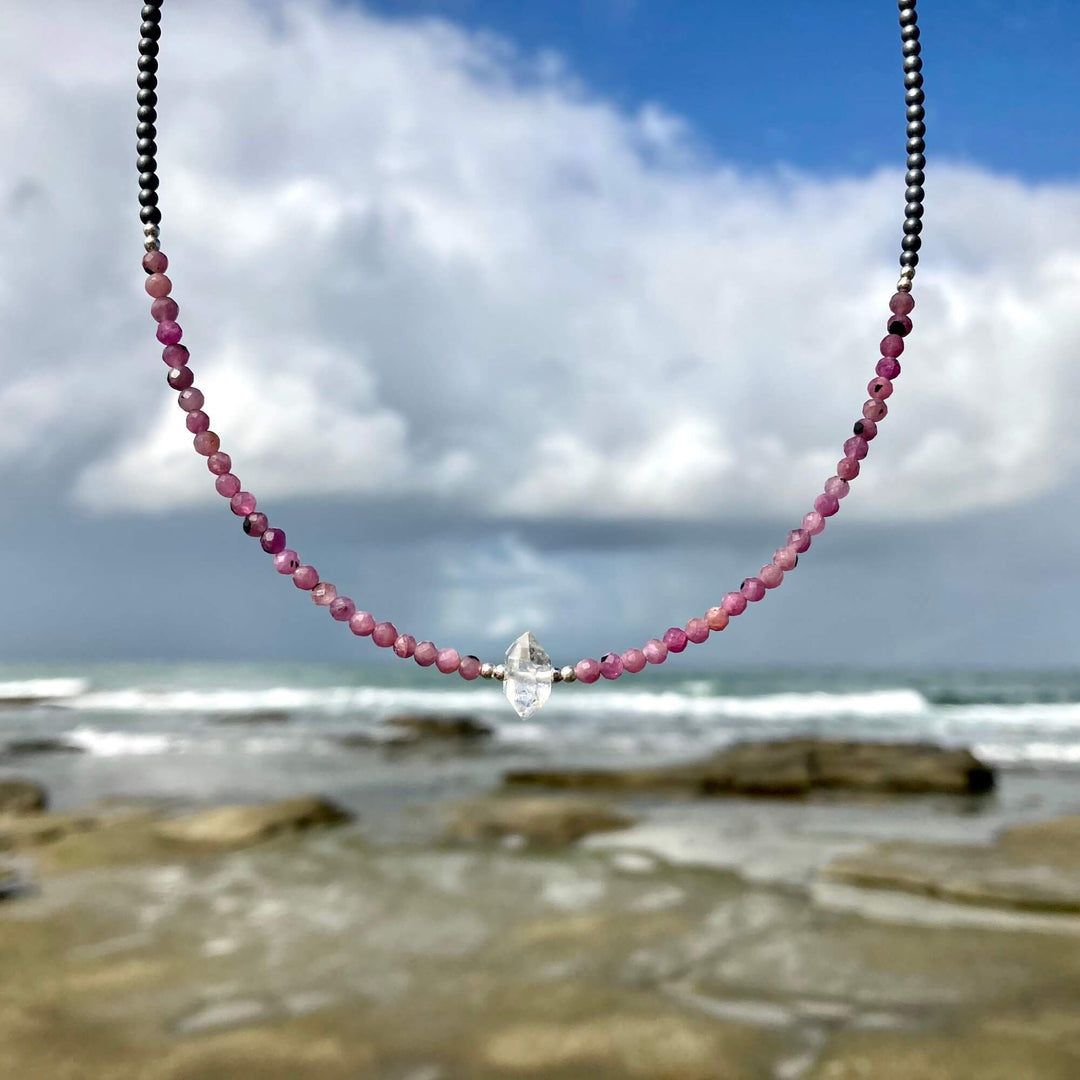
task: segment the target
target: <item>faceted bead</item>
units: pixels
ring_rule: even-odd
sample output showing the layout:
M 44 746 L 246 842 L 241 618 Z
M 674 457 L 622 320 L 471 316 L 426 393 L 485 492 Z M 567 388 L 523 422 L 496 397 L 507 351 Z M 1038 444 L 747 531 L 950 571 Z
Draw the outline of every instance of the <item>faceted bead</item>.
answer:
M 855 435 L 860 436 L 868 442 L 874 439 L 878 432 L 877 426 L 876 422 L 863 417 L 853 425 L 853 431 Z
M 668 648 L 670 652 L 680 653 L 686 649 L 688 642 L 687 634 L 681 628 L 675 627 L 670 627 L 664 634 L 662 638 L 664 643 Z
M 181 367 L 170 368 L 167 374 L 167 381 L 169 386 L 174 390 L 179 391 L 188 388 L 193 384 L 194 376 L 192 369 L 186 365 Z
M 904 341 L 899 335 L 889 334 L 880 343 L 880 352 L 883 357 L 898 357 L 904 351 Z
M 154 320 L 158 322 L 169 321 L 175 321 L 179 312 L 179 307 L 176 301 L 170 297 L 161 297 L 154 300 L 151 306 L 151 315 Z
M 219 451 L 220 445 L 220 440 L 217 434 L 212 431 L 207 430 L 196 434 L 193 440 L 193 445 L 197 453 L 204 456 L 209 457 Z
M 168 266 L 168 259 L 164 252 L 158 249 L 146 253 L 143 258 L 142 265 L 145 271 L 149 274 L 163 274 L 166 270 Z
M 344 622 L 348 622 L 356 610 L 355 604 L 350 598 L 342 596 L 336 596 L 329 606 L 329 613 L 334 621 Z
M 481 672 L 482 664 L 478 657 L 470 654 L 460 659 L 458 670 L 459 675 L 464 679 L 468 681 L 472 681 L 478 678 Z
M 392 647 L 398 636 L 398 631 L 392 622 L 382 622 L 376 624 L 372 632 L 372 639 L 375 644 L 380 647 L 387 648 Z
M 812 535 L 818 535 L 825 529 L 825 518 L 821 513 L 815 510 L 808 513 L 804 516 L 803 523 L 803 527 Z
M 279 574 L 288 575 L 292 575 L 301 565 L 296 551 L 292 549 L 287 548 L 274 556 L 273 563 L 275 569 Z
M 609 653 L 601 657 L 599 668 L 601 676 L 608 680 L 613 680 L 619 678 L 623 672 L 623 661 L 620 655 L 616 653 Z
M 773 564 L 778 567 L 781 571 L 789 571 L 796 567 L 798 560 L 798 554 L 791 546 L 784 546 L 777 549 L 773 557 Z
M 435 663 L 438 652 L 437 647 L 431 641 L 422 641 L 416 645 L 413 655 L 414 660 L 420 667 L 428 667 Z
M 172 320 L 167 320 L 159 323 L 157 327 L 156 334 L 157 340 L 164 345 L 168 346 L 179 343 L 183 335 L 181 325 Z
M 912 311 L 915 305 L 914 297 L 908 292 L 897 292 L 891 298 L 889 304 L 890 310 L 894 313 L 900 315 L 907 315 Z
M 376 623 L 375 617 L 369 612 L 361 610 L 357 610 L 349 617 L 349 626 L 352 633 L 358 636 L 367 636 L 371 635 L 375 627 Z
M 148 295 L 154 298 L 158 298 L 166 296 L 171 292 L 172 284 L 169 278 L 164 273 L 154 273 L 147 277 L 144 284 L 145 290 Z
M 851 457 L 845 457 L 838 462 L 836 467 L 837 471 L 837 477 L 844 481 L 850 481 L 854 479 L 859 475 L 861 467 L 858 459 Z
M 268 519 L 266 515 L 260 512 L 255 512 L 247 515 L 243 523 L 243 529 L 246 534 L 256 537 L 261 537 L 269 526 Z
M 766 591 L 764 583 L 758 578 L 751 577 L 744 580 L 741 586 L 740 591 L 741 595 L 749 602 L 756 602 L 761 600 L 764 596 Z
M 215 483 L 215 487 L 219 495 L 230 499 L 240 491 L 240 480 L 233 473 L 226 473 L 217 477 Z
M 906 315 L 894 315 L 888 320 L 887 329 L 890 335 L 905 337 L 911 332 L 913 325 L 911 319 Z
M 888 408 L 884 401 L 871 399 L 864 403 L 863 410 L 863 414 L 866 419 L 870 419 L 876 423 L 883 419 L 888 414 Z
M 278 528 L 267 528 L 260 538 L 260 543 L 263 550 L 269 554 L 275 555 L 284 550 L 287 545 L 285 532 Z
M 874 379 L 869 383 L 867 388 L 868 392 L 875 401 L 883 401 L 893 394 L 893 386 L 890 380 L 879 376 Z
M 596 659 L 590 658 L 585 658 L 578 661 L 574 668 L 574 672 L 578 681 L 588 684 L 595 683 L 600 677 L 601 672 L 599 663 Z
M 726 610 L 719 606 L 714 606 L 707 610 L 705 617 L 707 623 L 711 631 L 722 631 L 729 623 L 730 617 Z
M 293 582 L 296 587 L 302 590 L 313 590 L 319 582 L 319 577 L 316 568 L 307 564 L 303 564 L 293 573 Z
M 685 627 L 685 632 L 689 641 L 694 644 L 699 644 L 703 643 L 708 639 L 710 631 L 707 621 L 702 618 L 692 618 L 687 623 Z
M 235 515 L 245 517 L 250 514 L 255 510 L 257 504 L 256 499 L 252 493 L 245 491 L 240 491 L 230 500 L 230 508 Z
M 218 451 L 208 456 L 207 465 L 210 472 L 216 475 L 223 475 L 231 470 L 231 457 L 226 453 Z
M 835 515 L 839 509 L 839 500 L 834 496 L 824 493 L 816 497 L 814 505 L 815 511 L 820 514 L 823 518 Z
M 856 435 L 846 440 L 843 447 L 843 451 L 845 456 L 856 460 L 860 460 L 866 457 L 868 453 L 868 445 L 864 436 Z
M 759 576 L 766 589 L 773 589 L 777 587 L 782 583 L 784 574 L 782 569 L 774 563 L 762 567 Z
M 337 596 L 337 592 L 336 588 L 333 584 L 323 581 L 319 581 L 311 590 L 313 602 L 319 606 L 328 607 Z
M 898 360 L 894 358 L 881 358 L 876 365 L 876 375 L 886 379 L 892 380 L 898 377 L 901 370 L 901 366 Z
M 550 697 L 554 672 L 549 656 L 531 632 L 526 632 L 511 644 L 505 653 L 505 672 L 503 688 L 508 700 L 520 718 L 527 719 L 543 706 Z
M 827 480 L 824 489 L 826 495 L 833 497 L 839 500 L 847 496 L 850 490 L 850 486 L 847 480 L 837 475 Z
M 411 634 L 401 634 L 394 640 L 393 649 L 394 653 L 400 658 L 408 658 L 413 656 L 417 647 L 416 639 Z
M 443 673 L 452 673 L 458 669 L 460 662 L 460 657 L 456 649 L 450 648 L 443 648 L 438 651 L 436 659 L 436 665 L 439 671 Z
M 178 345 L 169 345 L 164 348 L 162 352 L 162 359 L 165 364 L 170 367 L 180 367 L 188 364 L 190 357 L 190 353 L 186 346 L 177 344 Z
M 654 638 L 649 640 L 644 646 L 642 650 L 647 661 L 651 664 L 662 664 L 667 658 L 669 650 L 667 645 L 663 641 Z
M 746 609 L 748 602 L 746 597 L 740 592 L 733 591 L 728 593 L 722 598 L 721 607 L 731 616 L 737 616 L 743 613 Z
M 178 403 L 180 408 L 186 412 L 192 412 L 197 410 L 201 410 L 204 403 L 204 396 L 200 390 L 194 387 L 191 387 L 180 392 L 178 396 Z
M 787 540 L 787 546 L 791 547 L 798 555 L 808 550 L 811 544 L 811 535 L 803 528 L 798 528 L 790 531 Z
M 647 663 L 647 660 L 643 651 L 634 647 L 625 651 L 621 656 L 624 672 L 637 673 L 644 669 Z

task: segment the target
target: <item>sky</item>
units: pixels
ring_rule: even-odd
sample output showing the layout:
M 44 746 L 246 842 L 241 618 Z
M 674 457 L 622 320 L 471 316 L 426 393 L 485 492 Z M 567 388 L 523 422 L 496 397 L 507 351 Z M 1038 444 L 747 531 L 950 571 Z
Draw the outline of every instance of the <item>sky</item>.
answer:
M 865 397 L 897 272 L 904 166 L 899 40 L 892 2 L 761 7 L 641 0 L 558 0 L 542 5 L 477 0 L 377 3 L 197 0 L 165 7 L 158 128 L 164 244 L 198 383 L 235 471 L 304 559 L 361 605 L 415 635 L 494 659 L 526 628 L 561 662 L 627 648 L 701 613 L 769 559 L 830 476 Z M 927 213 L 914 323 L 888 418 L 839 514 L 780 588 L 694 657 L 693 666 L 1074 666 L 1080 645 L 1080 431 L 1074 421 L 1080 347 L 1080 9 L 1075 4 L 927 4 L 922 18 L 928 121 Z M 218 495 L 167 388 L 144 292 L 134 168 L 134 8 L 117 0 L 0 3 L 0 545 L 8 572 L 0 605 L 0 657 L 11 659 L 386 659 L 330 620 L 273 568 Z

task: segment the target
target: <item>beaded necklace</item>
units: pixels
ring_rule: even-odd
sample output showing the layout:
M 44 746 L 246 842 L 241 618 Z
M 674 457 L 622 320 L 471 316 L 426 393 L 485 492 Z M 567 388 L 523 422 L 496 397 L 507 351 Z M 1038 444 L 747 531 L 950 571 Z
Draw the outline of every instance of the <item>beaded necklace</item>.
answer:
M 161 212 L 158 204 L 156 91 L 162 0 L 152 0 L 143 6 L 139 50 L 137 152 L 145 253 L 146 288 L 168 372 L 167 383 L 175 390 L 197 453 L 205 457 L 217 491 L 242 521 L 243 528 L 272 558 L 274 568 L 354 634 L 421 666 L 470 681 L 480 678 L 501 681 L 511 705 L 522 719 L 531 716 L 549 699 L 554 683 L 593 683 L 639 672 L 706 640 L 782 583 L 846 497 L 883 419 L 901 367 L 898 359 L 911 329 L 912 285 L 919 258 L 923 211 L 925 113 L 920 39 L 915 0 L 898 0 L 905 91 L 907 172 L 900 274 L 875 371 L 862 412 L 843 448 L 843 456 L 798 528 L 793 529 L 767 565 L 708 610 L 638 647 L 556 668 L 531 632 L 523 633 L 507 650 L 504 663 L 490 663 L 399 631 L 395 625 L 359 608 L 287 546 L 285 531 L 272 524 L 232 470 L 232 460 L 209 425 L 203 394 L 195 385 L 171 284 L 165 273 L 169 261 L 160 247 Z

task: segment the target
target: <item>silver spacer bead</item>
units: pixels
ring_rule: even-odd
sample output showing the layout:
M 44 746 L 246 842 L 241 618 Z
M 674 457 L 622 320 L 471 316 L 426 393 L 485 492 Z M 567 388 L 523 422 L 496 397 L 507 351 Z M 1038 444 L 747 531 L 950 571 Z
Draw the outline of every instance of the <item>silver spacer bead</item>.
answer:
M 487 679 L 493 678 L 494 672 L 494 665 L 489 662 L 484 662 L 481 666 L 480 674 L 482 678 Z
M 160 230 L 158 225 L 149 223 L 143 226 L 144 238 L 144 248 L 148 251 L 159 249 L 160 245 L 159 240 Z
M 576 676 L 573 666 L 568 665 L 561 668 L 558 673 L 561 681 L 570 683 L 576 681 Z
M 500 681 L 504 681 L 506 676 L 506 669 L 504 664 L 496 664 L 493 669 L 493 679 Z

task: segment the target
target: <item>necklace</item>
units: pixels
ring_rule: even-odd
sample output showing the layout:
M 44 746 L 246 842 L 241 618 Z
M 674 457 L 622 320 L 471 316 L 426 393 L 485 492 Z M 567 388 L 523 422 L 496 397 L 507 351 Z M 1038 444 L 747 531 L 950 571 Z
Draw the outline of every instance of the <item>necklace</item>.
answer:
M 194 382 L 170 280 L 166 275 L 169 263 L 161 248 L 157 166 L 157 76 L 162 0 L 152 0 L 143 6 L 139 50 L 137 152 L 145 255 L 142 262 L 158 341 L 162 344 L 168 385 L 175 390 L 197 453 L 205 457 L 217 491 L 242 521 L 244 533 L 259 540 L 262 550 L 272 556 L 274 568 L 359 637 L 369 637 L 378 647 L 391 649 L 396 656 L 471 681 L 481 678 L 502 681 L 511 705 L 522 719 L 532 715 L 549 699 L 554 683 L 590 683 L 636 673 L 704 641 L 780 585 L 838 509 L 889 410 L 886 402 L 901 371 L 899 359 L 911 327 L 912 285 L 919 259 L 923 211 L 925 113 L 920 39 L 915 0 L 898 0 L 906 104 L 906 203 L 897 292 L 890 298 L 886 332 L 861 416 L 843 447 L 843 456 L 810 510 L 756 576 L 749 577 L 704 613 L 638 647 L 556 668 L 531 632 L 523 633 L 507 650 L 504 663 L 491 663 L 412 636 L 360 609 L 287 546 L 285 533 L 258 510 L 255 496 L 243 489 L 204 409 L 204 396 Z

